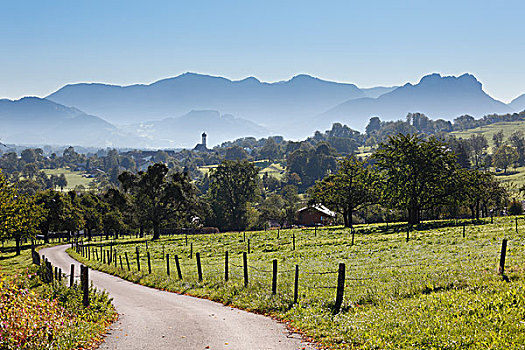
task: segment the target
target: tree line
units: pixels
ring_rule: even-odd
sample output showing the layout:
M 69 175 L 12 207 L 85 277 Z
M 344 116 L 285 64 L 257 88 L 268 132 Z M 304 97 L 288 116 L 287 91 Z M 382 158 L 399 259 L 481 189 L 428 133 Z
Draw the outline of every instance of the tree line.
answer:
M 154 239 L 159 239 L 162 229 L 216 227 L 222 231 L 266 228 L 270 221 L 282 226 L 294 224 L 296 211 L 302 205 L 296 185 L 289 184 L 270 190 L 266 188 L 256 165 L 246 160 L 225 160 L 209 173 L 207 191 L 200 191 L 196 181 L 192 180 L 187 172 L 171 169 L 165 163 L 157 163 L 140 172 L 124 171 L 117 176 L 119 184 L 100 192 L 60 192 L 50 189 L 31 195 L 18 193 L 17 188 L 2 176 L 0 183 L 2 226 L 1 237 L 31 237 L 39 233 L 47 240 L 50 232 L 67 232 L 74 235 L 81 231 L 91 240 L 93 233 L 102 233 L 108 237 L 133 232 L 139 234 L 151 232 Z M 323 205 L 339 214 L 344 225 L 350 228 L 357 220 L 380 221 L 406 220 L 410 225 L 416 225 L 425 219 L 454 218 L 467 215 L 477 219 L 482 216 L 497 215 L 509 207 L 509 192 L 487 171 L 462 167 L 451 145 L 432 137 L 425 139 L 415 135 L 399 134 L 380 144 L 370 157 L 361 160 L 352 155 L 333 157 L 337 152 L 321 142 L 314 150 L 298 149 L 305 171 L 315 171 L 308 166 L 325 169 L 315 176 L 310 177 L 311 184 L 306 191 L 309 203 Z

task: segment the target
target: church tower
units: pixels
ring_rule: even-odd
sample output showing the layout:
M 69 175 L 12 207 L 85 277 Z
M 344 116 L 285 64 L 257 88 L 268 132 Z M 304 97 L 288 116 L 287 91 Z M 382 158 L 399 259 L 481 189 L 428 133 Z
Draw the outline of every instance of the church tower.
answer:
M 207 135 L 204 131 L 201 136 L 202 136 L 202 140 L 201 144 L 205 147 L 203 148 L 207 148 L 207 143 L 206 145 L 207 139 L 206 141 Z
M 201 136 L 201 138 L 202 142 L 196 145 L 193 150 L 195 151 L 202 152 L 206 152 L 210 151 L 207 148 L 207 135 L 204 131 Z

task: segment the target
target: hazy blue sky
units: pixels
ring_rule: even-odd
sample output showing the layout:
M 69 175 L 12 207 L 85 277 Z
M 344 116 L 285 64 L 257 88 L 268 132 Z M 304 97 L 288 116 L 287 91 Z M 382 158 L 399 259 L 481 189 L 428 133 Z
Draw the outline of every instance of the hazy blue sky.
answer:
M 361 87 L 417 82 L 421 76 L 431 72 L 456 75 L 466 72 L 473 73 L 484 85 L 485 90 L 494 97 L 507 101 L 525 92 L 525 2 L 500 0 L 484 1 L 426 1 L 365 0 L 355 1 L 246 1 L 133 1 L 55 0 L 49 1 L 1 0 L 0 7 L 0 97 L 15 98 L 25 95 L 45 96 L 67 83 L 95 81 L 119 84 L 146 83 L 188 71 L 219 75 L 234 79 L 255 76 L 264 81 L 284 80 L 301 72 L 332 80 L 354 83 Z

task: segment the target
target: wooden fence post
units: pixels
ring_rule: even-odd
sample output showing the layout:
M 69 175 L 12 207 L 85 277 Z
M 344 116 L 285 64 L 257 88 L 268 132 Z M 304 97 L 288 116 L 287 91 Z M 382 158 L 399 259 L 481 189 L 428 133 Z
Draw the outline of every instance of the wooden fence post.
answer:
M 58 281 L 61 282 L 62 280 L 62 272 L 61 268 L 59 268 L 58 273 Z
M 117 252 L 115 248 L 114 250 L 113 257 L 114 263 L 114 267 L 117 268 Z
M 517 234 L 518 232 L 518 218 L 516 215 L 515 220 L 515 228 Z
M 225 281 L 228 281 L 229 277 L 229 270 L 228 272 L 229 266 L 229 260 L 228 251 L 226 251 L 225 254 L 224 272 L 225 275 L 224 276 Z
M 344 291 L 345 275 L 345 266 L 344 262 L 339 264 L 338 275 L 337 288 L 335 305 L 334 306 L 334 314 L 338 313 L 341 307 L 343 300 Z
M 410 225 L 407 224 L 406 240 L 407 243 L 409 241 Z
M 273 260 L 272 279 L 272 294 L 274 295 L 276 294 L 277 286 L 277 259 L 275 259 Z
M 243 235 L 243 242 L 247 241 L 246 240 L 246 233 L 244 230 Z
M 129 272 L 130 270 L 130 265 L 127 252 L 125 252 L 125 258 L 128 270 Z
M 352 225 L 351 229 L 352 239 L 351 244 L 353 247 L 354 243 L 355 231 Z
M 89 304 L 89 283 L 88 270 L 87 266 L 81 265 L 81 276 L 83 295 L 83 306 L 88 308 Z
M 74 275 L 75 265 L 73 264 L 71 264 L 70 271 L 70 287 L 73 287 L 74 283 Z
M 175 259 L 177 272 L 178 276 L 179 279 L 182 280 L 182 275 L 180 263 L 178 255 L 175 255 Z
M 51 283 L 53 280 L 53 272 L 51 263 L 46 259 L 46 279 L 47 283 Z
M 200 253 L 198 251 L 196 254 L 197 270 L 198 274 L 198 278 L 199 282 L 203 280 L 202 273 L 202 269 L 200 257 Z
M 247 257 L 247 253 L 245 252 L 243 252 L 243 260 L 244 278 L 244 284 L 246 288 L 248 285 L 248 270 Z
M 170 267 L 169 254 L 166 254 L 166 268 L 167 276 L 170 276 Z
M 148 273 L 151 274 L 151 264 L 150 257 L 150 253 L 151 252 L 147 251 L 147 255 L 148 267 Z
M 139 250 L 137 245 L 136 250 L 136 254 L 137 266 L 139 272 L 140 270 L 140 265 Z
M 466 234 L 466 226 L 464 222 L 463 224 L 463 238 L 465 238 Z
M 190 254 L 189 258 L 192 259 L 193 253 L 193 242 L 191 242 L 190 245 Z
M 87 248 L 88 260 L 91 260 L 91 250 L 88 246 Z
M 121 270 L 123 270 L 123 268 L 122 255 L 119 255 L 119 261 Z
M 247 252 L 250 253 L 250 239 L 248 239 L 247 242 Z
M 281 238 L 280 237 L 280 229 L 278 229 L 277 234 L 277 239 Z
M 298 300 L 298 291 L 299 281 L 298 283 L 299 277 L 299 265 L 295 265 L 295 273 L 294 290 L 294 304 L 296 304 Z
M 500 260 L 498 268 L 498 273 L 502 275 L 504 275 L 504 271 L 506 254 L 507 243 L 507 239 L 503 239 L 502 244 L 500 258 Z
M 296 246 L 295 243 L 295 233 L 293 233 L 293 238 L 292 236 L 293 240 L 293 249 L 294 251 Z

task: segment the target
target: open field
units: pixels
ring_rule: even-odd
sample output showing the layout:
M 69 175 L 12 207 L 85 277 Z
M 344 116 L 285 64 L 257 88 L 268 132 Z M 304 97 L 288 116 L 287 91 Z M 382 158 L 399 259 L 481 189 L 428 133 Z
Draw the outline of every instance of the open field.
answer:
M 493 142 L 492 138 L 494 134 L 502 130 L 504 134 L 504 140 L 507 140 L 510 135 L 514 132 L 519 130 L 525 131 L 525 121 L 517 121 L 513 122 L 501 122 L 463 131 L 455 131 L 450 133 L 459 138 L 467 139 L 473 135 L 478 134 L 484 135 L 488 139 L 489 147 L 488 152 L 493 154 Z
M 343 228 L 303 229 L 189 236 L 166 236 L 155 242 L 139 239 L 120 239 L 113 242 L 94 242 L 90 249 L 91 261 L 71 253 L 95 268 L 119 275 L 137 283 L 208 298 L 258 312 L 270 314 L 287 321 L 325 346 L 332 348 L 383 348 L 397 349 L 490 348 L 494 349 L 519 348 L 525 344 L 525 307 L 525 282 L 523 264 L 525 257 L 525 221 L 520 217 L 517 234 L 514 218 L 506 217 L 481 225 L 466 223 L 464 239 L 462 223 L 455 227 L 453 222 L 429 223 L 410 233 L 410 240 L 406 242 L 405 224 L 357 225 L 354 246 L 348 230 Z M 334 316 L 333 311 L 338 274 L 338 264 L 346 263 L 345 289 L 341 312 Z M 511 283 L 504 282 L 496 272 L 503 237 L 509 238 L 505 271 Z M 94 250 L 107 249 L 110 243 L 114 244 L 118 258 L 110 265 L 94 260 Z M 248 243 L 251 251 L 247 254 L 249 282 L 248 287 L 244 286 L 242 253 L 248 251 Z M 272 296 L 272 262 L 276 258 L 278 266 L 277 291 Z M 298 303 L 294 304 L 295 265 L 299 266 Z M 224 282 L 224 261 L 226 250 L 229 254 L 229 281 Z M 199 282 L 196 264 L 196 252 L 201 255 L 203 280 Z M 180 259 L 183 280 L 178 279 L 174 255 Z M 165 254 L 169 254 L 171 275 L 167 276 Z M 136 252 L 138 246 L 142 271 L 137 271 Z M 152 274 L 148 274 L 147 251 L 150 255 Z M 131 271 L 127 270 L 126 252 Z M 293 250 L 293 236 L 296 246 Z
M 259 175 L 262 177 L 265 173 L 276 178 L 281 181 L 285 173 L 285 167 L 280 163 L 273 163 L 269 161 L 266 160 L 254 161 L 255 166 L 259 168 Z M 204 175 L 209 174 L 210 170 L 216 168 L 218 165 L 210 165 L 204 166 L 199 167 L 199 171 L 201 171 Z
M 67 182 L 67 187 L 63 188 L 66 191 L 74 189 L 78 185 L 83 185 L 87 189 L 92 181 L 95 179 L 90 178 L 86 178 L 82 176 L 83 172 L 75 171 L 71 171 L 70 169 L 62 168 L 56 169 L 42 169 L 48 176 L 53 175 L 59 176 L 61 174 L 65 175 Z

